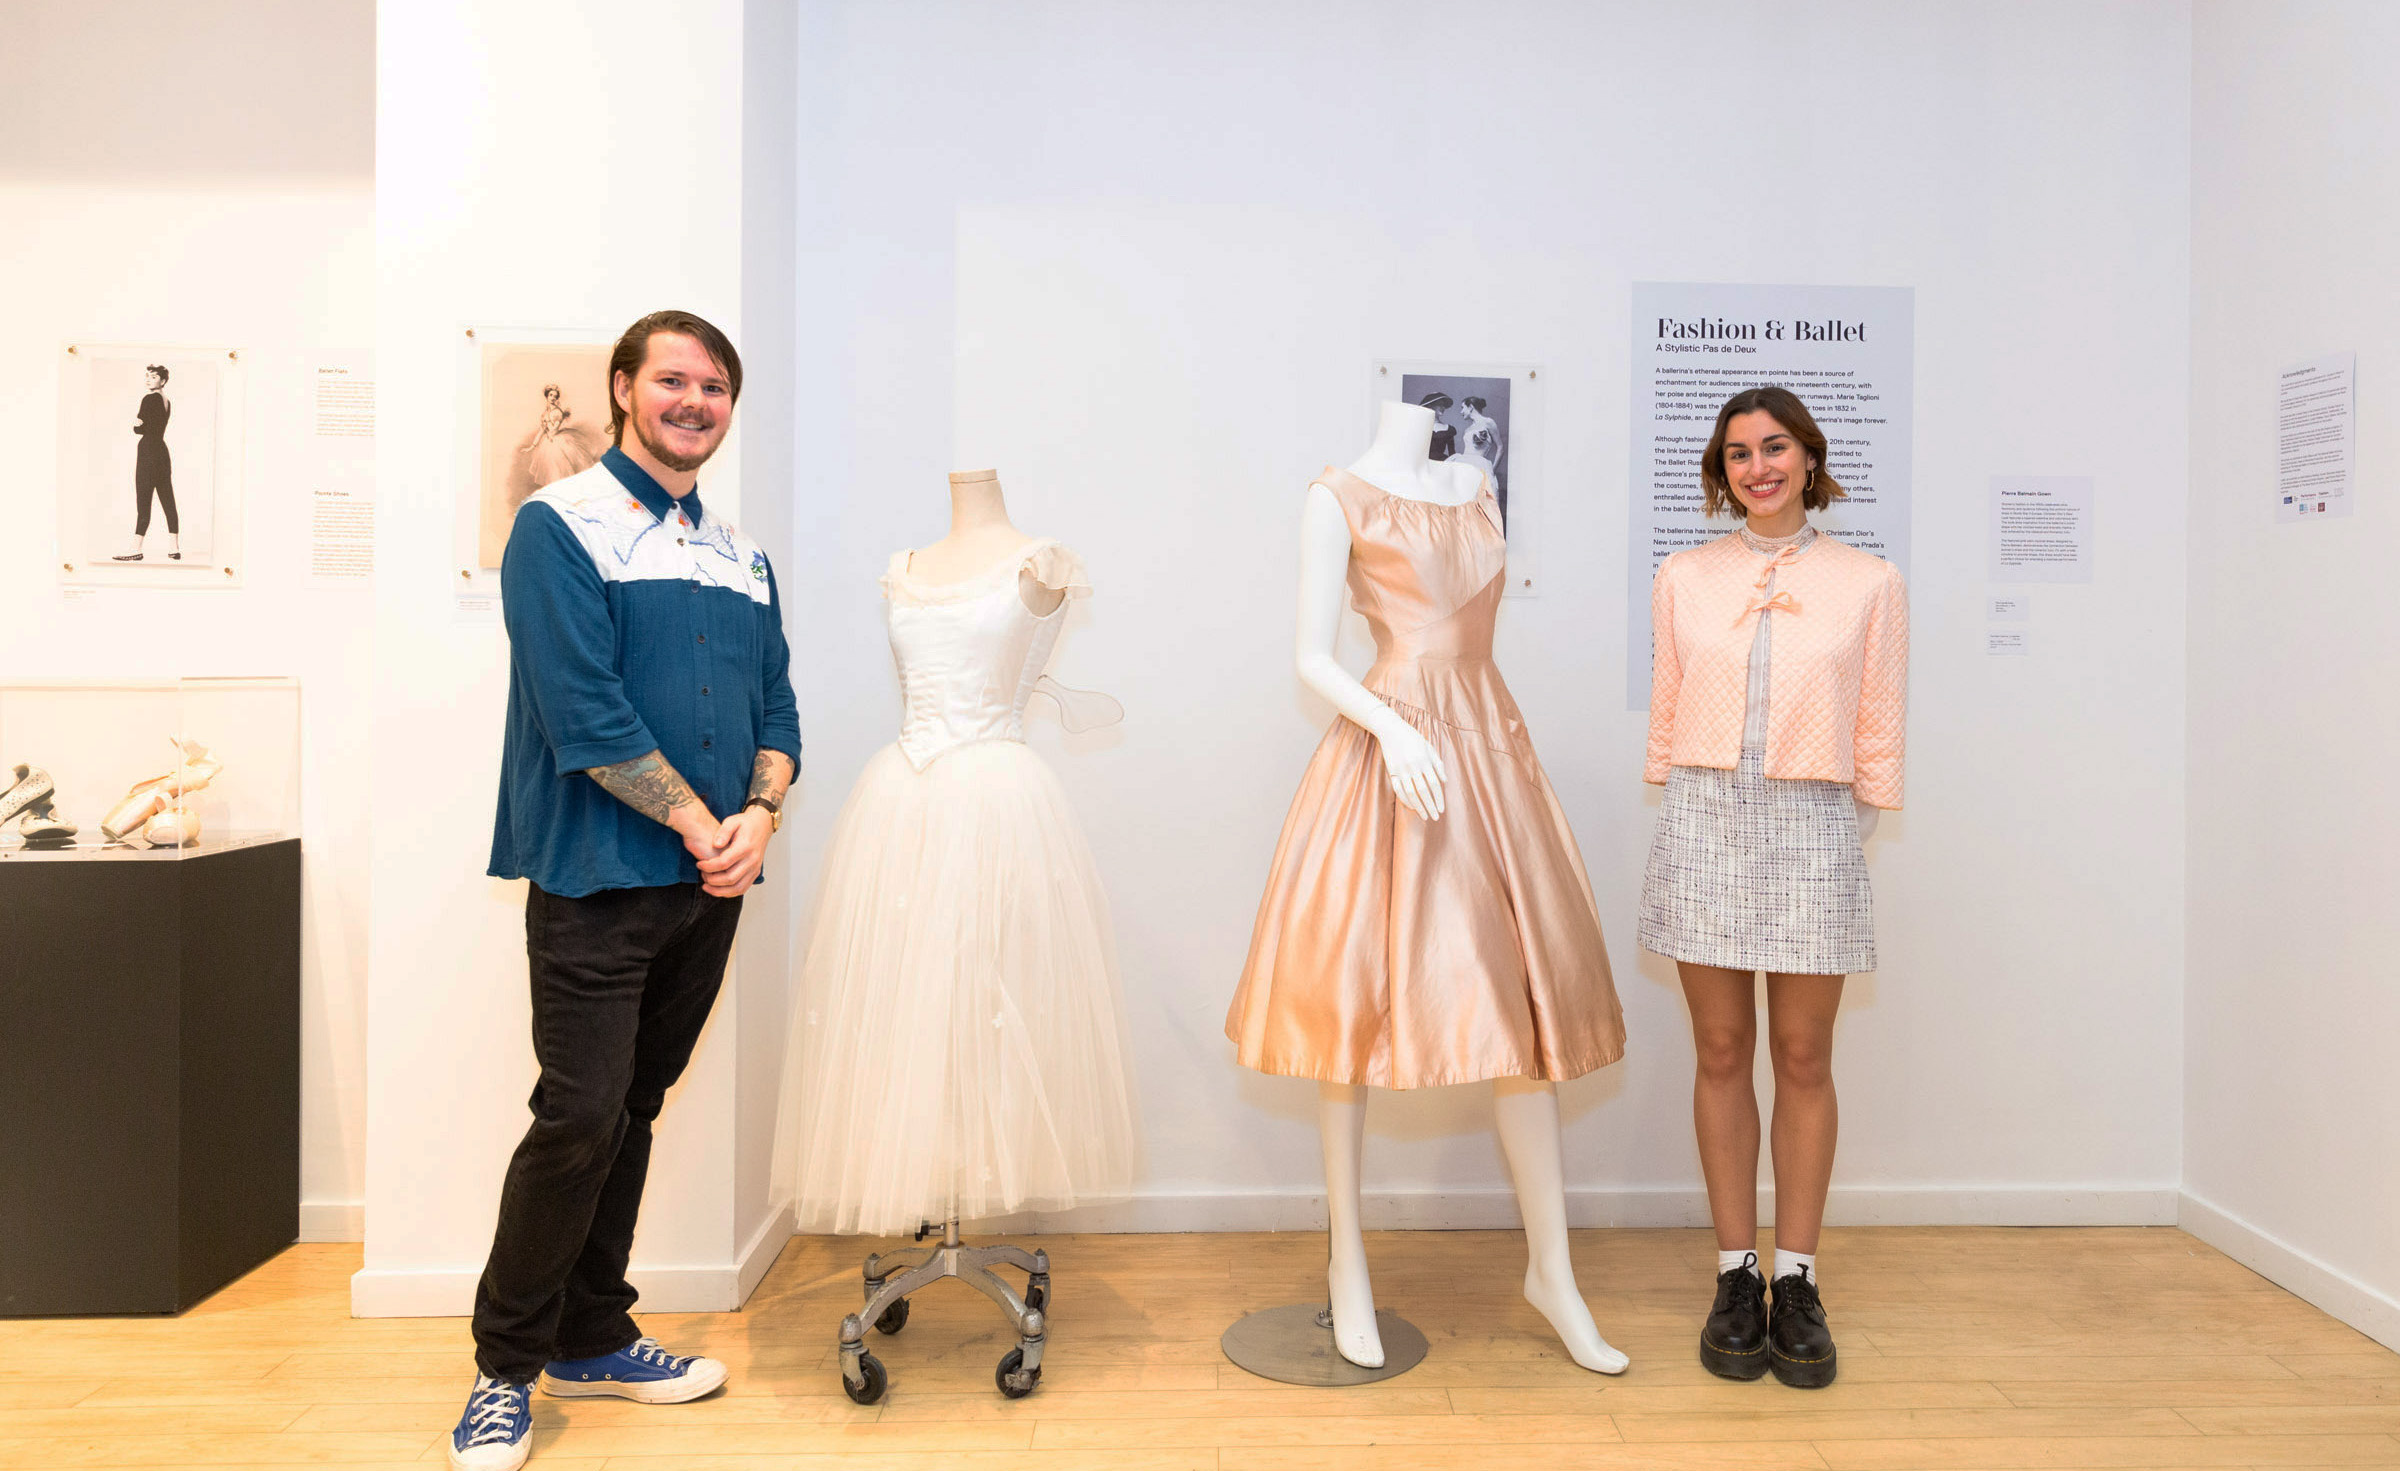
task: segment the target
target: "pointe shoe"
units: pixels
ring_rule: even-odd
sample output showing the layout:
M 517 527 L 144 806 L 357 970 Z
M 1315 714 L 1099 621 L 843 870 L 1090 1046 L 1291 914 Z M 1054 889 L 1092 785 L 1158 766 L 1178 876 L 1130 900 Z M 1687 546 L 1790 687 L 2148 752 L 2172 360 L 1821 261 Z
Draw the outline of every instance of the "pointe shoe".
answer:
M 178 738 L 173 741 L 183 759 L 177 767 L 163 775 L 137 783 L 103 819 L 100 827 L 106 839 L 135 846 L 149 846 L 141 831 L 165 810 L 182 804 L 182 799 L 205 788 L 223 769 L 208 748 L 196 741 Z M 196 834 L 197 818 L 191 820 Z
M 169 549 L 167 555 L 169 560 L 176 561 L 182 560 L 179 542 L 179 536 L 169 535 Z
M 141 835 L 147 845 L 153 847 L 188 847 L 197 843 L 201 832 L 199 816 L 187 806 L 170 806 L 155 815 L 144 828 Z
M 55 786 L 48 772 L 24 763 L 0 769 L 0 816 L 0 825 L 5 825 L 36 805 L 47 801 L 54 794 Z

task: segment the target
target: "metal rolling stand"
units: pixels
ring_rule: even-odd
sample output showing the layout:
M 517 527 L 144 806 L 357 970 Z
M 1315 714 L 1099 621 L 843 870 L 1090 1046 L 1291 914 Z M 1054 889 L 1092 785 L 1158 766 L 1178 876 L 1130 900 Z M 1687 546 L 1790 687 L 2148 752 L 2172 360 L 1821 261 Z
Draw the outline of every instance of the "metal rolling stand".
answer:
M 839 1348 L 844 1390 L 855 1403 L 878 1403 L 889 1385 L 885 1367 L 865 1348 L 865 1323 L 888 1335 L 899 1333 L 909 1317 L 909 1295 L 943 1278 L 956 1278 L 979 1290 L 999 1304 L 1019 1334 L 1019 1343 L 1000 1359 L 994 1374 L 999 1393 L 1014 1400 L 1032 1393 L 1040 1378 L 1050 1287 L 1050 1263 L 1045 1249 L 1029 1252 L 1009 1244 L 970 1246 L 962 1242 L 956 1217 L 945 1222 L 941 1243 L 868 1256 L 864 1269 L 865 1304 L 861 1312 L 845 1316 L 840 1327 Z M 1029 1274 L 1026 1291 L 1021 1297 L 993 1267 L 1008 1266 Z M 918 1232 L 920 1242 L 931 1228 L 930 1223 Z

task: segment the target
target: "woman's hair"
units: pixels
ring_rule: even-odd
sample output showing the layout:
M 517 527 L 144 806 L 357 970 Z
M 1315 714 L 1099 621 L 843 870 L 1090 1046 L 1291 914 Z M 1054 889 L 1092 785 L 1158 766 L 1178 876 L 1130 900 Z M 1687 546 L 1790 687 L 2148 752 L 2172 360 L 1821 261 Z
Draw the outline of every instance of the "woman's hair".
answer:
M 156 376 L 162 384 L 170 379 L 169 369 L 165 365 L 152 364 L 145 367 L 145 372 Z
M 1740 512 L 1723 465 L 1730 420 L 1744 413 L 1763 411 L 1803 446 L 1811 460 L 1813 472 L 1801 495 L 1804 509 L 1819 511 L 1847 494 L 1827 469 L 1827 442 L 1804 403 L 1792 391 L 1774 384 L 1736 392 L 1719 410 L 1713 432 L 1700 460 L 1704 514 L 1712 516 L 1728 509 Z
M 556 383 L 549 383 L 542 386 L 542 395 L 546 398 L 555 398 L 561 395 L 560 385 Z
M 1480 396 L 1470 396 L 1463 400 L 1466 407 L 1478 413 L 1484 412 L 1487 407 L 1487 400 Z

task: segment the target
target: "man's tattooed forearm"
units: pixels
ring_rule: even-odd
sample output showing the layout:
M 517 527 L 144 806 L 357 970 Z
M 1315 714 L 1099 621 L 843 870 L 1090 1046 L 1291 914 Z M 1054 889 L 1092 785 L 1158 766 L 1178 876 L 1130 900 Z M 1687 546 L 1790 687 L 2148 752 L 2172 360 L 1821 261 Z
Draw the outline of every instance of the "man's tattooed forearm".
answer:
M 602 787 L 631 808 L 664 825 L 671 825 L 675 809 L 700 801 L 695 792 L 658 750 L 625 763 L 589 768 L 587 774 Z
M 789 756 L 780 751 L 762 750 L 756 754 L 753 778 L 748 790 L 748 796 L 765 798 L 772 802 L 780 803 L 793 777 L 793 764 Z

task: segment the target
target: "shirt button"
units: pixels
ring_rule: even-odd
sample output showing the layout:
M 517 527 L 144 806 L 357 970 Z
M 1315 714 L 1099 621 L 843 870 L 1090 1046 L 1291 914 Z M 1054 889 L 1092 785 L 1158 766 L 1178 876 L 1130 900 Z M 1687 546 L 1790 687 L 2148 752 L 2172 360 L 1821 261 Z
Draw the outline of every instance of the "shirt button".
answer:
M 713 740 L 705 739 L 701 743 L 702 749 L 706 750 L 713 749 Z
M 677 541 L 678 546 L 684 546 L 687 544 L 685 538 L 678 538 Z
M 704 633 L 697 635 L 697 641 L 700 643 L 705 644 L 707 641 L 706 635 Z
M 699 692 L 704 696 L 708 696 L 711 692 L 709 686 L 703 686 Z

